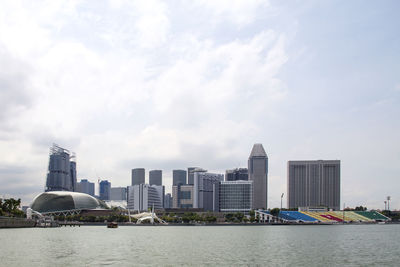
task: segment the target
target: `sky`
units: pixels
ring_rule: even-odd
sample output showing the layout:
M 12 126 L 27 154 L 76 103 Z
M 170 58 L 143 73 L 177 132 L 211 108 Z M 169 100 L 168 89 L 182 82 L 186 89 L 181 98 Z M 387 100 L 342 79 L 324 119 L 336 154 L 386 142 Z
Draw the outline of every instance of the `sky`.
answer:
M 183 1 L 19 1 L 13 0 L 0 2 L 0 196 L 21 198 L 25 206 L 44 190 L 48 161 L 49 148 L 55 143 L 76 153 L 78 179 L 108 179 L 114 187 L 130 185 L 132 168 L 146 167 L 146 180 L 150 169 L 162 169 L 167 192 L 171 192 L 172 170 L 198 166 L 213 172 L 224 173 L 226 169 L 246 166 L 253 143 L 262 143 L 269 157 L 268 190 L 268 207 L 279 207 L 281 193 L 286 193 L 287 160 L 340 159 L 341 165 L 342 205 L 383 209 L 386 196 L 392 196 L 391 209 L 400 209 L 400 36 L 399 1 L 321 1 L 205 0 Z

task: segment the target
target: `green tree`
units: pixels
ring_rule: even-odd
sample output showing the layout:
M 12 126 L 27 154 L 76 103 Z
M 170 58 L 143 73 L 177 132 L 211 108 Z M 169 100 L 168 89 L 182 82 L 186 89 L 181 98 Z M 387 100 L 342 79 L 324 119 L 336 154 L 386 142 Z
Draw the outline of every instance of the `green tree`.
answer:
M 355 207 L 355 211 L 366 211 L 367 209 L 367 207 L 364 207 L 360 205 L 360 206 Z
M 278 215 L 280 211 L 280 209 L 278 208 L 274 208 L 270 210 L 271 215 L 275 216 L 279 216 Z

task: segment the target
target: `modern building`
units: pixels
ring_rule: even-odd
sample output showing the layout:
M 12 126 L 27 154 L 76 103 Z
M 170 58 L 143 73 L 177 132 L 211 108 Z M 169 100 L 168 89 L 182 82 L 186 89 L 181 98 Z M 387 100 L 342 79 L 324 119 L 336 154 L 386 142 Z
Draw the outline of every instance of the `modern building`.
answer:
M 69 172 L 71 184 L 72 190 L 70 191 L 77 191 L 77 177 L 76 162 L 76 158 L 75 153 L 72 152 L 72 153 L 70 157 L 70 174 Z
M 194 197 L 193 190 L 194 186 L 192 185 L 177 185 L 172 187 L 172 200 L 173 198 L 172 208 L 193 208 L 193 195 Z
M 180 185 L 178 184 L 185 185 L 186 183 L 186 174 L 187 176 L 186 170 L 173 170 L 173 186 Z
M 204 172 L 195 172 L 194 175 L 193 198 L 193 208 L 201 208 L 207 211 L 212 211 L 214 208 L 213 202 L 214 194 L 213 195 L 214 184 L 223 181 L 224 177 L 224 174 L 219 174 Z
M 290 209 L 302 207 L 326 207 L 329 209 L 340 210 L 340 160 L 312 160 L 308 161 L 288 161 L 287 169 L 287 207 Z
M 172 200 L 173 202 L 172 198 L 171 193 L 167 193 L 164 198 L 164 207 L 165 209 L 169 209 L 172 208 Z
M 54 143 L 50 150 L 48 171 L 47 174 L 45 191 L 76 191 L 76 168 L 75 155 L 70 156 L 71 153 L 66 149 L 62 148 L 55 144 Z
M 134 185 L 145 184 L 145 169 L 143 168 L 134 168 L 136 169 L 132 169 L 131 185 Z
M 152 185 L 162 185 L 162 170 L 153 170 L 149 171 L 149 184 Z
M 99 198 L 102 200 L 110 200 L 111 192 L 111 183 L 107 180 L 102 180 L 99 185 Z
M 252 209 L 253 193 L 253 181 L 238 180 L 234 181 L 223 181 L 214 184 L 214 200 L 213 200 L 215 212 L 248 212 Z
M 188 167 L 187 171 L 188 177 L 188 184 L 190 185 L 194 185 L 194 170 L 199 168 L 195 167 Z
M 194 173 L 197 172 L 206 172 L 208 171 L 204 169 L 199 167 L 189 167 L 188 170 L 188 184 L 190 185 L 194 185 Z
M 45 192 L 40 194 L 35 198 L 30 206 L 32 210 L 39 212 L 43 214 L 51 213 L 60 214 L 69 214 L 77 212 L 82 210 L 103 209 L 109 209 L 102 201 L 95 198 L 87 194 L 75 192 L 57 191 L 52 191 L 50 192 Z
M 268 158 L 266 153 L 262 145 L 263 144 L 254 144 L 250 155 L 248 161 L 248 166 L 249 180 L 253 182 L 253 209 L 267 209 L 268 205 L 267 206 L 268 183 Z
M 161 209 L 163 208 L 165 188 L 164 186 L 144 184 L 139 184 L 141 185 L 128 186 L 128 195 L 127 206 L 129 209 L 141 211 L 148 211 L 148 209 L 154 207 L 154 209 Z
M 245 180 L 249 180 L 248 175 L 248 169 L 246 168 L 235 168 L 237 169 L 227 170 L 226 169 L 225 180 L 226 181 L 230 181 Z
M 91 182 L 90 182 L 86 179 L 80 179 L 82 180 L 78 183 L 77 184 L 77 192 L 85 193 L 90 195 L 93 196 L 95 195 L 95 184 Z
M 127 188 L 125 187 L 111 187 L 110 196 L 110 200 L 119 201 L 126 201 L 127 199 Z

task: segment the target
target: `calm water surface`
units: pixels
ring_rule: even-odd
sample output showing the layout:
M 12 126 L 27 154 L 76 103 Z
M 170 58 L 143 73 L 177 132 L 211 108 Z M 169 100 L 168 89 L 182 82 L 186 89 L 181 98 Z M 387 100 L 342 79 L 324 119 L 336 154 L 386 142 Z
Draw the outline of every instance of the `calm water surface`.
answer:
M 121 226 L 116 229 L 108 229 L 104 226 L 95 226 L 56 228 L 0 229 L 0 266 L 97 266 L 101 265 L 124 266 L 151 265 L 171 266 L 182 265 L 197 265 L 226 266 L 239 265 L 284 266 L 400 266 L 400 225 L 334 225 L 330 226 L 202 226 L 188 227 L 170 226 L 166 227 L 146 226 L 137 227 L 131 226 Z

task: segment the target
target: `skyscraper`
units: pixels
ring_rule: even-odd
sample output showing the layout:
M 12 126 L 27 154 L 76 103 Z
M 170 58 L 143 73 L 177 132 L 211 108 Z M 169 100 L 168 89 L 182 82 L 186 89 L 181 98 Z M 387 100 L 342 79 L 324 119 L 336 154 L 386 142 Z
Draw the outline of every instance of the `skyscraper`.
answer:
M 77 191 L 77 175 L 76 166 L 75 155 L 73 152 L 72 155 L 70 158 L 70 178 L 72 190 L 70 191 Z
M 248 169 L 246 168 L 235 168 L 237 169 L 227 170 L 226 169 L 225 181 L 230 181 L 245 180 L 249 180 L 248 175 Z
M 254 144 L 250 155 L 248 161 L 248 166 L 249 180 L 253 181 L 253 209 L 267 209 L 268 180 L 268 158 L 266 153 L 262 145 L 263 144 Z
M 143 168 L 134 168 L 136 169 L 132 169 L 132 185 L 137 185 L 146 183 L 145 182 L 145 169 Z
M 213 206 L 214 196 L 214 187 L 213 189 L 214 184 L 223 181 L 224 177 L 224 174 L 219 174 L 203 172 L 195 172 L 194 175 L 193 198 L 193 208 L 201 208 L 207 211 L 211 211 L 215 208 Z
M 152 185 L 162 185 L 162 170 L 153 170 L 149 171 L 149 184 Z
M 177 186 L 172 186 L 172 200 L 173 198 L 172 207 L 175 208 L 193 208 L 193 185 L 175 185 Z
M 154 206 L 154 209 L 162 209 L 164 202 L 164 196 L 165 190 L 164 186 L 153 185 L 145 184 L 139 184 L 141 185 L 128 186 L 128 191 L 127 208 L 140 211 L 146 211 Z
M 164 207 L 165 209 L 169 209 L 172 208 L 172 197 L 170 193 L 167 193 L 164 198 Z
M 110 200 L 121 201 L 127 200 L 127 187 L 111 187 L 110 196 Z
M 193 185 L 194 183 L 194 170 L 198 168 L 196 167 L 188 167 L 187 171 L 188 177 L 188 183 L 189 185 Z
M 94 196 L 94 187 L 95 189 L 94 183 L 90 182 L 86 179 L 80 179 L 82 180 L 78 183 L 77 184 L 77 192 L 85 193 L 90 195 L 93 196 Z
M 70 157 L 70 152 L 66 149 L 62 148 L 55 144 L 54 143 L 50 150 L 48 171 L 46 181 L 46 186 L 45 191 L 76 191 L 76 162 L 74 161 L 75 157 L 74 154 Z
M 186 183 L 186 170 L 173 170 L 173 186 L 180 185 L 178 184 L 185 185 Z
M 100 186 L 99 191 L 99 198 L 102 200 L 110 200 L 111 192 L 111 183 L 107 180 L 102 180 L 99 185 Z
M 309 207 L 328 207 L 329 209 L 340 210 L 340 160 L 317 160 L 313 161 L 288 161 L 287 180 L 287 198 L 288 208 Z

